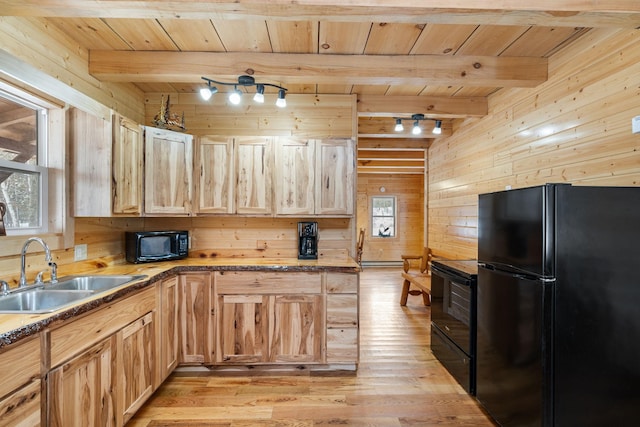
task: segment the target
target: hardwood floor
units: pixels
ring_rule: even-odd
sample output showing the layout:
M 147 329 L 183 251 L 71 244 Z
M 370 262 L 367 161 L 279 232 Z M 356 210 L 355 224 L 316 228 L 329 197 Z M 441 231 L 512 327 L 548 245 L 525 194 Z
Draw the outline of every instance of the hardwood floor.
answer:
M 278 372 L 257 372 L 250 374 L 191 373 L 179 372 L 173 374 L 127 425 L 128 427 L 237 426 L 331 426 L 335 425 L 366 426 L 494 426 L 475 400 L 464 391 L 432 355 L 429 346 L 429 308 L 423 305 L 421 296 L 410 296 L 406 308 L 399 305 L 401 285 L 400 268 L 365 268 L 361 274 L 360 341 L 360 362 L 357 372 L 312 372 L 301 370 L 283 374 Z

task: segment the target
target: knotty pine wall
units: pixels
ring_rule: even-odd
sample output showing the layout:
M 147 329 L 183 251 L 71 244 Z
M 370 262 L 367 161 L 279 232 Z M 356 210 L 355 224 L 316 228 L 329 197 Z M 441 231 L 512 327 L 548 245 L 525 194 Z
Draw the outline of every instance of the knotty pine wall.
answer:
M 420 175 L 394 175 L 372 174 L 359 174 L 357 188 L 357 229 L 366 229 L 362 258 L 364 262 L 401 262 L 401 255 L 408 254 L 421 255 L 424 247 L 424 178 Z M 374 196 L 395 196 L 397 204 L 397 235 L 393 238 L 385 238 L 371 236 L 370 216 L 371 212 L 370 199 Z M 380 191 L 380 186 L 385 188 L 384 193 Z
M 453 258 L 477 258 L 477 198 L 480 193 L 504 190 L 507 185 L 517 188 L 553 182 L 571 183 L 575 185 L 620 186 L 636 186 L 640 184 L 640 135 L 631 134 L 631 118 L 640 115 L 640 31 L 597 29 L 590 32 L 567 49 L 549 60 L 549 80 L 537 88 L 502 90 L 489 98 L 489 115 L 481 119 L 468 120 L 455 128 L 453 136 L 435 141 L 429 149 L 428 210 L 428 243 L 436 254 Z

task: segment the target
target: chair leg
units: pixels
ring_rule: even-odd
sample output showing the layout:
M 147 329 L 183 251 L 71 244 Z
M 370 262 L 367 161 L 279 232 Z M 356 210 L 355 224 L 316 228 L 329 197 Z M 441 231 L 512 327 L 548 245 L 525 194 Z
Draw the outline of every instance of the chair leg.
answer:
M 422 291 L 423 302 L 425 306 L 430 306 L 431 301 L 430 300 L 430 294 L 426 292 Z
M 406 306 L 407 301 L 409 292 L 410 284 L 409 280 L 404 280 L 402 290 L 400 302 L 401 307 L 402 306 Z

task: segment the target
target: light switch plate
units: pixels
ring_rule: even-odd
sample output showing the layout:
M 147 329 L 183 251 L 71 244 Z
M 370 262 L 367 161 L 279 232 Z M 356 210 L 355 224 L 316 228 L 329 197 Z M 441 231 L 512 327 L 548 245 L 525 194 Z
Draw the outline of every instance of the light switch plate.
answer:
M 88 259 L 87 258 L 87 245 L 85 244 L 79 244 L 81 245 L 76 245 L 74 248 L 74 261 L 79 261 Z
M 632 133 L 636 134 L 640 134 L 640 116 L 637 116 L 632 119 Z

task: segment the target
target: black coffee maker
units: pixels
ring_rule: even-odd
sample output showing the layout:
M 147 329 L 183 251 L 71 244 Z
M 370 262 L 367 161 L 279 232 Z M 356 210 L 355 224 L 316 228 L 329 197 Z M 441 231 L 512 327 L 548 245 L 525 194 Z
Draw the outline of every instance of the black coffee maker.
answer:
M 318 227 L 317 222 L 298 222 L 298 259 L 318 259 L 318 254 L 317 248 L 318 240 Z

